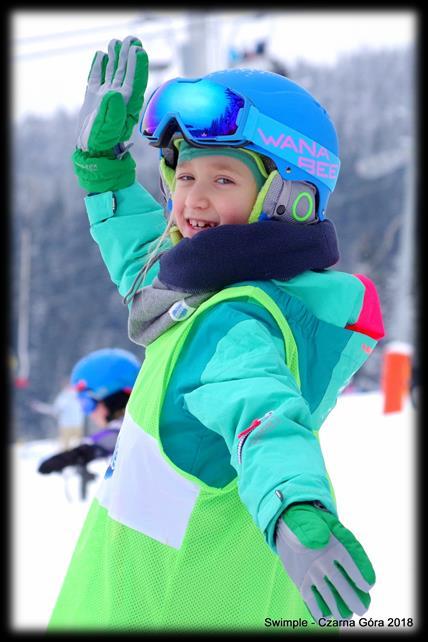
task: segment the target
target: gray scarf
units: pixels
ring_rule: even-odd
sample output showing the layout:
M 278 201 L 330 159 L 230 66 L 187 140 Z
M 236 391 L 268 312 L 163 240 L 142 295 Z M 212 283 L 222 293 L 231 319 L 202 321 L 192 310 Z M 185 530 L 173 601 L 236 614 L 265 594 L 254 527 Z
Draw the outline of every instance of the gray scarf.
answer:
M 216 291 L 209 291 L 195 294 L 181 290 L 170 289 L 155 276 L 151 286 L 144 287 L 134 295 L 128 320 L 128 336 L 134 342 L 145 347 L 178 321 L 188 318 L 197 308 L 201 303 L 213 295 Z

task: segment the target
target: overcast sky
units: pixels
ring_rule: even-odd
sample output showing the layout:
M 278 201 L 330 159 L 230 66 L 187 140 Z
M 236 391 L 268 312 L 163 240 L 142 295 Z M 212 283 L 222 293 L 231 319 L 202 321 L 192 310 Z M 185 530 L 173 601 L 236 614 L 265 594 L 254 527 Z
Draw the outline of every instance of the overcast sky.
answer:
M 187 19 L 196 20 L 199 16 L 191 11 L 148 12 L 143 6 L 141 11 L 106 12 L 102 11 L 81 11 L 20 10 L 10 13 L 11 55 L 11 97 L 14 119 L 30 114 L 51 115 L 59 106 L 73 112 L 80 107 L 83 99 L 87 75 L 93 54 L 98 49 L 106 50 L 107 42 L 114 37 L 121 39 L 130 34 L 139 36 L 147 50 L 151 61 L 169 63 L 168 68 L 156 76 L 156 82 L 182 74 L 179 52 L 187 37 Z M 334 64 L 338 56 L 360 49 L 375 49 L 407 46 L 415 41 L 418 15 L 413 11 L 394 10 L 372 11 L 269 11 L 258 18 L 250 11 L 217 12 L 208 16 L 209 36 L 207 50 L 207 62 L 211 70 L 224 66 L 230 46 L 249 49 L 260 39 L 267 39 L 269 55 L 291 65 L 299 59 L 325 64 Z

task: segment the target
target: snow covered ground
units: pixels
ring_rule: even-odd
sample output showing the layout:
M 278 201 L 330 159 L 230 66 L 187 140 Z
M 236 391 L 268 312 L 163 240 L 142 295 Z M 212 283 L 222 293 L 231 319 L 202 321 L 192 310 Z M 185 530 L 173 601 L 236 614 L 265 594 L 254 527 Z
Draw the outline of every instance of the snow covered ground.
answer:
M 360 540 L 371 559 L 377 575 L 377 582 L 372 592 L 372 603 L 364 618 L 384 621 L 386 627 L 365 629 L 379 632 L 399 630 L 403 632 L 403 620 L 413 619 L 413 631 L 418 627 L 416 605 L 416 512 L 415 508 L 416 482 L 416 416 L 408 400 L 402 412 L 386 415 L 382 414 L 382 396 L 378 393 L 343 395 L 321 430 L 320 437 L 327 467 L 335 490 L 340 519 Z M 42 476 L 36 472 L 39 461 L 57 450 L 56 442 L 39 441 L 11 447 L 12 486 L 11 505 L 11 580 L 12 606 L 10 614 L 10 628 L 14 631 L 43 631 L 46 626 L 88 507 L 106 467 L 105 461 L 90 464 L 90 469 L 101 474 L 96 481 L 90 483 L 87 501 L 78 501 L 77 479 L 71 477 L 68 484 L 72 502 L 65 497 L 63 478 L 57 474 Z M 399 627 L 387 628 L 389 618 L 400 620 Z

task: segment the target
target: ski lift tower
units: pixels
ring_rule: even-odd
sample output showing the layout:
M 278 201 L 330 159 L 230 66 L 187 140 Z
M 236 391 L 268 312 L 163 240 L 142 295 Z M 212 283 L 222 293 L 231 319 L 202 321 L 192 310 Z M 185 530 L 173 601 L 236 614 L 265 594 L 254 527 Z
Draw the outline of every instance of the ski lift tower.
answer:
M 197 77 L 227 67 L 227 55 L 226 48 L 222 46 L 222 20 L 215 16 L 214 12 L 206 11 L 189 11 L 187 14 L 187 39 L 181 46 L 182 73 L 184 77 Z

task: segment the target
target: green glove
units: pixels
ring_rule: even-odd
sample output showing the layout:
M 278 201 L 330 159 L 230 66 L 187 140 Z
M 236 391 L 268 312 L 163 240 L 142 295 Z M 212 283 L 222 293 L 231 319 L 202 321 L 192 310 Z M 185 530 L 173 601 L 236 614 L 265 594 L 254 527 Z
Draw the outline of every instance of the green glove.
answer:
M 351 618 L 354 613 L 361 615 L 368 609 L 370 602 L 369 591 L 375 583 L 375 573 L 370 561 L 361 545 L 350 531 L 344 527 L 334 515 L 311 504 L 296 504 L 289 507 L 279 519 L 276 535 L 276 543 L 277 551 L 288 574 L 298 588 L 311 614 L 318 621 L 321 617 L 338 619 Z
M 131 137 L 133 129 L 138 121 L 143 102 L 148 79 L 148 57 L 139 39 L 133 36 L 127 36 L 123 42 L 115 39 L 111 40 L 108 46 L 108 54 L 99 51 L 95 54 L 89 74 L 84 102 L 79 115 L 78 133 L 76 149 L 73 155 L 74 168 L 81 186 L 89 191 L 100 192 L 119 189 L 131 185 L 135 180 L 135 163 L 124 144 Z

